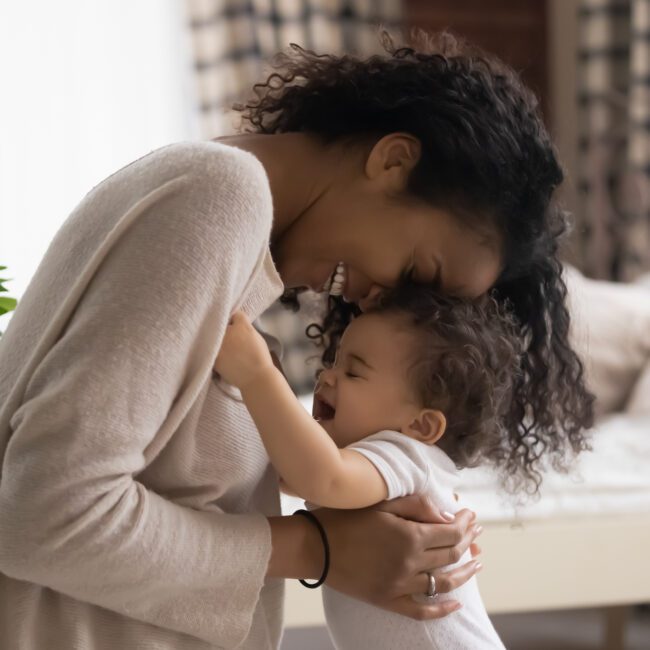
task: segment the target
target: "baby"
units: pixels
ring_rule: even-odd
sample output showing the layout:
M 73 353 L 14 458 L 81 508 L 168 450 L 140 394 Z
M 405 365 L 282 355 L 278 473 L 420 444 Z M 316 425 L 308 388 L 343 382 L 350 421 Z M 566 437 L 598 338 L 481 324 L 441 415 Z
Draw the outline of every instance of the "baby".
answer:
M 223 379 L 238 387 L 286 491 L 309 501 L 309 507 L 360 508 L 412 493 L 427 493 L 441 510 L 454 513 L 462 507 L 454 497 L 458 467 L 474 466 L 485 460 L 497 464 L 503 459 L 503 413 L 509 408 L 519 367 L 519 345 L 514 324 L 491 297 L 479 303 L 445 298 L 422 286 L 408 285 L 385 294 L 377 306 L 354 319 L 343 332 L 333 365 L 321 371 L 315 393 L 312 418 L 304 409 L 275 365 L 265 342 L 240 311 L 234 314 L 214 367 Z M 328 627 L 337 649 L 426 648 L 504 648 L 484 609 L 474 577 L 458 589 L 437 597 L 458 600 L 463 608 L 439 620 L 419 621 L 369 605 L 324 586 L 323 599 Z M 468 552 L 447 570 L 471 559 Z

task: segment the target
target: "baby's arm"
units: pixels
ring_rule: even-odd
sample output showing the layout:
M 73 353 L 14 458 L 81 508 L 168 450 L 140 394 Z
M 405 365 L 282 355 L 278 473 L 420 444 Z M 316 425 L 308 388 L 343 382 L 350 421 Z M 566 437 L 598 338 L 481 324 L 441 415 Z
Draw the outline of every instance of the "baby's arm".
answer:
M 388 491 L 382 476 L 371 462 L 361 454 L 351 450 L 339 449 L 323 428 L 310 415 L 295 396 L 280 370 L 274 365 L 265 341 L 240 311 L 233 314 L 214 368 L 225 380 L 239 388 L 243 399 L 258 429 L 271 461 L 289 488 L 305 499 L 320 506 L 339 508 L 362 508 L 386 499 Z

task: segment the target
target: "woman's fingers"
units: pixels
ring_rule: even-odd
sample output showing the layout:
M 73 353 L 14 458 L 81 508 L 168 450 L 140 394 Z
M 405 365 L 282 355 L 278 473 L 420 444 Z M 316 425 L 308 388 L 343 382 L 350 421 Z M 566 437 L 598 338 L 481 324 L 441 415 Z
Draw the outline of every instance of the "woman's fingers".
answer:
M 458 556 L 455 561 L 457 561 L 473 540 L 476 531 L 475 516 L 473 512 L 465 509 L 458 512 L 454 522 L 448 523 L 413 523 L 417 528 L 417 534 L 420 539 L 420 546 L 424 549 L 446 547 L 462 546 L 462 551 Z
M 454 600 L 440 601 L 433 600 L 429 603 L 419 602 L 407 595 L 395 599 L 383 607 L 389 610 L 416 620 L 428 620 L 441 618 L 461 608 L 460 602 Z
M 481 526 L 470 525 L 464 532 L 459 532 L 461 541 L 455 542 L 459 538 L 455 537 L 451 540 L 453 543 L 446 546 L 436 547 L 428 546 L 418 558 L 417 571 L 424 571 L 430 568 L 438 568 L 457 563 L 463 556 L 467 550 L 481 532 Z M 446 540 L 450 539 L 446 536 Z
M 476 560 L 472 560 L 450 571 L 434 570 L 430 571 L 435 578 L 436 590 L 437 593 L 447 593 L 461 586 L 482 569 L 482 564 Z M 414 594 L 425 594 L 429 585 L 429 579 L 426 571 L 418 574 L 407 584 L 408 591 Z
M 394 499 L 389 501 L 384 501 L 372 507 L 374 509 L 379 510 L 397 515 L 403 518 L 421 522 L 436 523 L 445 523 L 455 521 L 455 515 L 443 512 L 425 495 L 411 495 Z

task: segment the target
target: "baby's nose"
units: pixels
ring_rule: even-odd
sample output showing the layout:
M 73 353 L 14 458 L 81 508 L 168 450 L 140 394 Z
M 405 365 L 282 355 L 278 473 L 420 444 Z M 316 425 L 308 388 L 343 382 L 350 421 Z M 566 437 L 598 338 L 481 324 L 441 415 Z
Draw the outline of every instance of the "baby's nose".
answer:
M 319 376 L 319 384 L 333 386 L 335 382 L 335 374 L 332 368 L 324 368 L 321 372 Z

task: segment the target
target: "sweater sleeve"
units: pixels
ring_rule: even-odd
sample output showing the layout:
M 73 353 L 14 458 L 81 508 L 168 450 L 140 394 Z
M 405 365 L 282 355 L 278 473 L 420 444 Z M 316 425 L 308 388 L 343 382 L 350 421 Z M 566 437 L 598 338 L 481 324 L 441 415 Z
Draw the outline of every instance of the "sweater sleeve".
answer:
M 270 526 L 262 514 L 240 515 L 200 511 L 169 502 L 133 478 L 145 467 L 146 451 L 164 425 L 171 408 L 200 360 L 207 376 L 217 354 L 232 308 L 237 304 L 268 242 L 272 217 L 270 191 L 262 165 L 246 152 L 192 148 L 181 142 L 166 148 L 167 168 L 154 199 L 142 202 L 142 212 L 106 255 L 80 299 L 62 334 L 35 369 L 20 405 L 11 418 L 12 434 L 4 456 L 0 498 L 0 570 L 10 577 L 46 586 L 75 598 L 159 626 L 181 632 L 230 649 L 247 637 L 271 552 Z M 129 172 L 143 172 L 141 163 Z M 178 156 L 170 167 L 169 156 Z

